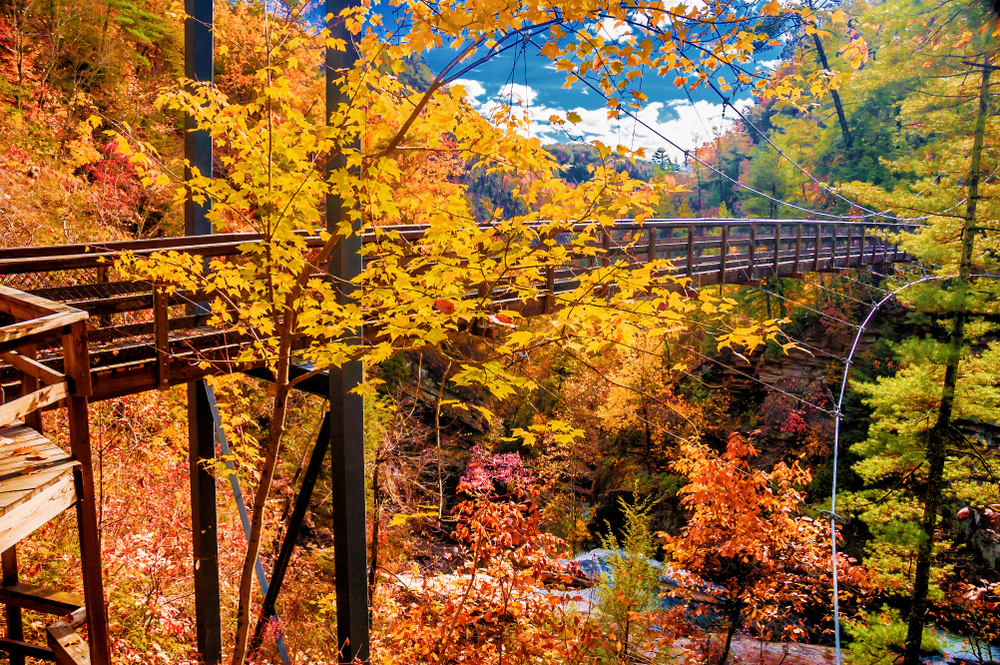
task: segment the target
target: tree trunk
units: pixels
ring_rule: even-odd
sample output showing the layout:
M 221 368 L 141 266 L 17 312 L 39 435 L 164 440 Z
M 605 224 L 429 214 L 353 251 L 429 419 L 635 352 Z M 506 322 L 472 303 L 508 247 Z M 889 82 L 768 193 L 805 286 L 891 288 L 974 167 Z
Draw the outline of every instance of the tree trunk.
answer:
M 838 91 L 830 89 L 831 95 L 834 102 L 839 122 L 846 145 L 849 149 L 852 144 L 852 140 L 841 100 Z M 814 33 L 813 38 L 822 67 L 827 71 L 831 71 L 822 42 L 818 34 Z
M 958 277 L 956 281 L 957 298 L 953 328 L 949 337 L 949 349 L 937 421 L 931 431 L 927 445 L 927 457 L 929 466 L 922 524 L 924 533 L 918 552 L 904 658 L 904 665 L 918 665 L 927 601 L 930 574 L 933 561 L 933 547 L 938 505 L 941 497 L 947 444 L 950 438 L 951 421 L 965 326 L 968 316 L 966 305 L 971 267 L 976 209 L 979 195 L 980 165 L 984 139 L 990 80 L 992 68 L 984 61 L 979 98 L 979 110 L 976 123 L 969 177 L 967 208 L 961 238 L 962 243 Z
M 742 603 L 739 599 L 736 599 L 729 614 L 729 626 L 727 632 L 726 640 L 722 654 L 717 665 L 724 665 L 728 658 L 731 648 L 731 643 L 736 631 L 740 627 L 740 622 Z

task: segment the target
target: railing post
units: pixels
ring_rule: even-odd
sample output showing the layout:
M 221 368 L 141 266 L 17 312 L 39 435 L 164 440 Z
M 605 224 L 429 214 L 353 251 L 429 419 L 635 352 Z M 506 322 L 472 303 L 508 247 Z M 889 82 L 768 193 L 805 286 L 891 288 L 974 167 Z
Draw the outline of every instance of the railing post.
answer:
M 867 231 L 867 227 L 863 226 L 861 230 L 860 249 L 859 266 L 862 267 L 865 265 L 865 250 Z
M 822 237 L 821 224 L 818 223 L 814 225 L 815 231 L 815 248 L 813 259 L 813 272 L 818 272 L 820 264 L 820 257 L 822 242 Z
M 748 248 L 749 259 L 748 272 L 748 278 L 753 281 L 754 278 L 755 264 L 755 255 L 757 242 L 756 231 L 756 224 L 751 224 L 749 230 L 750 238 Z
M 773 272 L 775 277 L 779 277 L 780 265 L 779 266 L 780 259 L 781 237 L 781 231 L 782 227 L 781 224 L 774 224 L 774 249 Z
M 686 272 L 688 277 L 693 279 L 694 265 L 694 243 L 695 229 L 694 225 L 688 225 L 687 250 L 687 268 Z
M 19 641 L 24 641 L 21 607 L 8 603 L 5 607 L 5 615 L 8 639 Z M 16 546 L 12 546 L 0 554 L 0 560 L 2 560 L 2 585 L 12 585 L 18 583 L 18 570 L 16 552 Z M 16 652 L 9 652 L 9 665 L 24 665 L 25 661 L 23 654 Z
M 647 262 L 651 262 L 656 259 L 657 229 L 655 228 L 650 228 L 648 232 L 648 241 Z
M 799 274 L 799 267 L 801 255 L 802 235 L 802 224 L 800 223 L 796 225 L 796 233 L 795 248 L 793 272 L 794 276 Z
M 839 234 L 839 224 L 834 224 L 833 229 L 832 248 L 831 261 L 829 267 L 831 270 L 837 268 L 837 254 Z
M 846 254 L 844 268 L 851 268 L 851 258 L 853 246 L 853 224 L 849 224 L 848 226 Z
M 610 243 L 611 239 L 609 230 L 606 228 L 602 228 L 602 248 L 603 252 L 601 260 L 601 267 L 610 267 Z
M 549 264 L 546 268 L 546 293 L 544 305 L 545 314 L 550 314 L 554 312 L 555 300 L 555 267 Z
M 169 297 L 161 285 L 153 285 L 154 341 L 157 353 L 157 380 L 159 389 L 164 390 L 169 387 L 170 373 L 169 338 L 168 303 Z
M 719 277 L 719 282 L 720 286 L 725 283 L 727 258 L 728 252 L 728 236 L 729 228 L 728 224 L 723 224 L 721 232 L 720 258 Z
M 77 510 L 84 594 L 86 604 L 90 654 L 93 665 L 111 665 L 107 616 L 103 588 L 103 569 L 101 561 L 101 546 L 97 520 L 88 412 L 88 398 L 91 393 L 91 387 L 86 325 L 83 320 L 71 325 L 68 334 L 63 337 L 64 369 L 69 385 L 70 393 L 66 400 L 71 453 L 80 465 L 73 470 L 78 500 Z

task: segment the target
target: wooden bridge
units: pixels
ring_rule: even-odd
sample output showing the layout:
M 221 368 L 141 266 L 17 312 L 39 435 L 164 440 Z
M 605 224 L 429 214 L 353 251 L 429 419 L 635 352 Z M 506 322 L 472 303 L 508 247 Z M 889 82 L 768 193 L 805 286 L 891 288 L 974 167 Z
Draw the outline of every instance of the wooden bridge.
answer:
M 66 663 L 110 662 L 87 419 L 87 403 L 187 383 L 190 401 L 210 403 L 211 397 L 193 383 L 213 370 L 198 362 L 205 358 L 234 358 L 244 339 L 207 326 L 208 317 L 189 308 L 206 296 L 190 292 L 169 293 L 148 282 L 115 280 L 113 262 L 125 250 L 144 257 L 168 249 L 214 258 L 235 257 L 241 245 L 259 240 L 251 234 L 219 234 L 118 242 L 0 249 L 0 369 L 4 400 L 0 412 L 0 518 L 0 549 L 3 553 L 0 603 L 5 603 L 8 633 L 0 643 L 15 665 L 30 657 Z M 914 226 L 840 221 L 740 219 L 649 220 L 639 226 L 626 219 L 600 232 L 601 245 L 596 257 L 573 256 L 563 267 L 549 269 L 534 302 L 493 301 L 496 308 L 518 309 L 524 316 L 543 315 L 560 307 L 560 295 L 576 287 L 580 272 L 623 259 L 633 264 L 664 258 L 695 287 L 724 283 L 747 284 L 774 276 L 796 278 L 807 272 L 838 271 L 910 260 L 889 239 L 891 234 L 913 230 Z M 199 462 L 215 456 L 213 424 L 192 421 L 192 492 L 199 650 L 216 648 L 202 640 L 217 640 L 219 608 L 214 480 Z M 16 543 L 73 504 L 78 510 L 85 593 L 83 597 L 33 587 L 17 581 Z M 342 576 L 362 583 L 338 588 L 338 604 L 350 602 L 359 621 L 368 617 L 363 577 L 365 537 L 362 483 L 361 488 L 359 525 L 356 496 L 351 520 L 336 534 L 335 550 L 353 551 L 353 563 L 337 558 L 338 587 Z M 311 492 L 304 484 L 286 531 L 286 544 L 272 574 L 269 607 L 273 606 Z M 68 407 L 71 451 L 50 444 L 41 433 L 40 409 Z M 48 628 L 48 646 L 23 642 L 20 612 L 24 608 L 62 617 Z M 333 463 L 353 478 L 363 466 L 363 449 Z M 317 376 L 298 387 L 329 398 L 331 377 Z M 421 226 L 392 227 L 404 241 L 418 242 L 425 230 Z M 90 645 L 84 644 L 75 631 L 85 621 L 89 623 Z M 317 475 L 327 446 L 321 440 L 314 451 Z M 319 235 L 306 237 L 309 244 L 320 245 Z M 245 366 L 242 370 L 260 374 L 261 367 Z M 572 234 L 568 232 L 558 238 L 567 245 Z M 361 242 L 372 242 L 374 233 L 366 233 Z M 335 505 L 335 516 L 349 509 Z

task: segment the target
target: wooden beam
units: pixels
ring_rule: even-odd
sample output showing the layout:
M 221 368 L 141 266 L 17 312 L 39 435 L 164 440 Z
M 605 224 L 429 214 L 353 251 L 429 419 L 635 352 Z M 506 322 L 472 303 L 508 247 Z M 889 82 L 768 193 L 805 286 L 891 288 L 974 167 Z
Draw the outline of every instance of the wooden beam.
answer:
M 0 358 L 7 362 L 31 377 L 38 379 L 47 385 L 57 384 L 65 381 L 65 375 L 50 368 L 25 355 L 23 355 L 15 351 L 0 352 Z
M 0 588 L 0 601 L 10 607 L 15 607 L 58 616 L 64 616 L 77 610 L 86 605 L 83 596 L 77 594 L 49 589 L 15 581 L 11 583 L 5 582 Z
M 57 312 L 29 320 L 17 322 L 0 328 L 0 351 L 16 348 L 26 343 L 29 339 L 51 331 L 61 331 L 69 325 L 87 318 L 87 313 L 80 310 L 73 310 L 66 312 Z
M 7 630 L 7 640 L 13 642 L 22 642 L 24 637 L 21 607 L 15 604 L 5 602 L 5 615 Z M 15 544 L 2 552 L 2 579 L 3 585 L 17 584 L 18 576 L 18 569 Z M 24 652 L 9 651 L 9 665 L 24 665 Z
M 77 632 L 73 622 L 61 620 L 54 623 L 47 628 L 48 643 L 55 655 L 56 662 L 60 665 L 95 665 L 101 661 L 92 658 L 93 648 L 88 649 L 88 645 Z
M 17 420 L 22 420 L 29 414 L 66 398 L 68 394 L 67 383 L 61 383 L 44 387 L 32 393 L 18 398 L 0 406 L 0 426 L 6 426 Z
M 88 628 L 90 636 L 90 661 L 95 665 L 111 665 L 110 644 L 103 586 L 100 535 L 98 530 L 87 399 L 91 392 L 91 386 L 86 326 L 82 321 L 72 325 L 69 335 L 64 336 L 64 371 L 74 382 L 74 391 L 67 399 L 68 428 L 72 455 L 81 464 L 74 472 L 84 594 L 88 610 Z
M 27 657 L 49 661 L 57 661 L 56 657 L 52 649 L 10 638 L 6 638 L 0 637 L 0 651 L 8 653 L 11 665 L 15 663 L 24 663 L 24 658 Z

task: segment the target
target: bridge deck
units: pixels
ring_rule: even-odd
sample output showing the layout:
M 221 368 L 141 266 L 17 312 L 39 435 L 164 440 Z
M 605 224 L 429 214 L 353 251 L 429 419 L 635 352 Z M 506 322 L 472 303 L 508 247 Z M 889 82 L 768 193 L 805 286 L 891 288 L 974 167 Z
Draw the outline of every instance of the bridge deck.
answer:
M 0 249 L 0 278 L 3 284 L 89 312 L 88 340 L 94 400 L 105 399 L 189 382 L 212 371 L 198 366 L 198 359 L 234 357 L 243 340 L 237 336 L 205 326 L 208 317 L 189 314 L 187 306 L 198 300 L 198 294 L 181 292 L 162 297 L 150 283 L 110 280 L 112 262 L 126 250 L 142 256 L 165 250 L 186 251 L 212 258 L 236 256 L 240 245 L 258 239 L 253 234 L 220 234 L 210 236 Z M 636 265 L 654 259 L 669 259 L 675 275 L 689 277 L 694 288 L 722 283 L 747 284 L 772 276 L 795 277 L 807 272 L 830 271 L 909 260 L 885 237 L 887 233 L 912 230 L 898 225 L 807 220 L 680 220 L 648 220 L 639 227 L 627 219 L 604 231 L 602 251 L 598 257 L 576 257 L 561 268 L 550 270 L 538 300 L 529 303 L 504 299 L 498 289 L 492 299 L 492 306 L 520 311 L 525 317 L 550 312 L 560 306 L 559 296 L 578 286 L 578 276 L 594 266 L 624 260 Z M 40 349 L 40 361 L 59 371 L 63 362 L 56 349 Z M 406 242 L 421 238 L 424 229 L 418 226 L 393 227 Z M 5 389 L 15 389 L 16 372 L 6 367 L 0 374 Z M 308 243 L 319 246 L 319 236 L 306 236 Z M 368 232 L 362 242 L 372 242 L 375 236 Z M 558 238 L 566 244 L 569 233 Z

